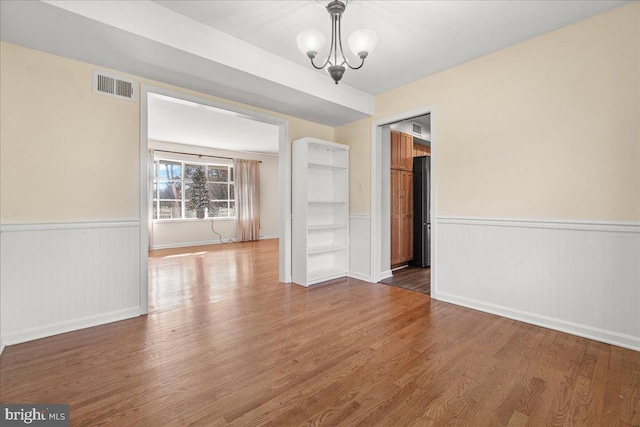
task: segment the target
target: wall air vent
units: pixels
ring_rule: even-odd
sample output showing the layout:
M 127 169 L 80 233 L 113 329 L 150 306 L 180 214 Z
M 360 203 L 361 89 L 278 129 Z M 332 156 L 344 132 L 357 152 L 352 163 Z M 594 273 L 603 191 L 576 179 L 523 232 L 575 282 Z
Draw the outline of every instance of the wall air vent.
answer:
M 422 135 L 422 125 L 421 125 L 418 123 L 413 122 L 412 125 L 412 133 L 416 135 Z
M 93 75 L 93 92 L 101 94 L 131 101 L 135 101 L 135 84 L 133 81 L 122 79 L 101 71 L 94 70 Z

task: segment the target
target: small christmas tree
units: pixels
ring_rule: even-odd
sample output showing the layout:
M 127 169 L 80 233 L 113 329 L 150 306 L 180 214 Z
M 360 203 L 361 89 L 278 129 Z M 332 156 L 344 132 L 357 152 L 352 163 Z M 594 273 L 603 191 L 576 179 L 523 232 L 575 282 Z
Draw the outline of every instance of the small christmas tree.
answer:
M 212 208 L 210 202 L 210 195 L 207 186 L 207 181 L 205 171 L 203 167 L 199 167 L 193 172 L 191 188 L 191 197 L 185 206 L 189 210 L 195 210 L 198 218 L 204 218 L 204 212 L 206 208 L 209 212 Z

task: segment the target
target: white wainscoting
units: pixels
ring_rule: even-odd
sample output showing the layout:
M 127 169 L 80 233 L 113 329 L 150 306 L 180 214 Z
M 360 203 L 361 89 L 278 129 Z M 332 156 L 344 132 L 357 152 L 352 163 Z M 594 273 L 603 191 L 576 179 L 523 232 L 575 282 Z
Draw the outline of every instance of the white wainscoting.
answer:
M 366 281 L 370 281 L 371 276 L 370 257 L 371 246 L 370 242 L 371 232 L 371 222 L 370 215 L 350 215 L 349 232 L 349 243 L 350 247 L 349 252 L 349 276 L 355 278 Z
M 640 223 L 589 222 L 585 221 L 552 221 L 438 217 L 436 251 L 438 257 L 433 298 L 515 319 L 640 351 Z
M 0 248 L 2 255 L 0 264 L 1 324 L 2 344 L 9 345 L 132 317 L 140 315 L 140 221 L 132 220 L 71 223 L 2 225 L 0 229 Z

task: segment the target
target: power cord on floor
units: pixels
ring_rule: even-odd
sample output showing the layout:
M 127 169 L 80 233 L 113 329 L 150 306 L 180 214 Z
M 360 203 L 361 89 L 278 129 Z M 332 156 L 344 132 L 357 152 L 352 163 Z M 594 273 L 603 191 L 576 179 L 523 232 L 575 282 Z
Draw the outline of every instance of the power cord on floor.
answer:
M 233 243 L 237 243 L 230 238 L 225 242 L 222 237 L 221 234 L 214 230 L 214 222 L 212 218 L 211 223 L 211 228 L 212 232 L 219 236 L 220 243 L 224 244 Z

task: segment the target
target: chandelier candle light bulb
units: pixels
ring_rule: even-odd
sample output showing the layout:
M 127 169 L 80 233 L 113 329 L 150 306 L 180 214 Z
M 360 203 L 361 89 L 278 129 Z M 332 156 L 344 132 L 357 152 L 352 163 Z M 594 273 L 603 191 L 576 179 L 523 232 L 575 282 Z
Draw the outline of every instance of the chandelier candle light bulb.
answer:
M 374 49 L 377 41 L 377 36 L 373 31 L 366 29 L 361 29 L 354 32 L 349 36 L 348 40 L 348 44 L 350 49 L 354 54 L 363 59 Z
M 324 47 L 325 39 L 322 33 L 316 30 L 306 30 L 301 32 L 297 37 L 297 45 L 301 52 L 310 58 L 312 66 L 317 69 L 326 69 L 337 85 L 346 70 L 345 65 L 354 70 L 362 67 L 365 59 L 374 49 L 378 38 L 374 32 L 366 29 L 358 30 L 351 34 L 348 40 L 349 47 L 353 53 L 359 57 L 362 62 L 357 66 L 351 65 L 348 60 L 343 51 L 341 36 L 341 18 L 346 6 L 345 2 L 338 0 L 333 0 L 328 4 L 327 9 L 331 17 L 332 24 L 331 41 L 329 55 L 322 65 L 318 66 L 314 61 L 319 51 Z
M 312 59 L 316 56 L 319 51 L 324 47 L 325 43 L 325 37 L 320 31 L 312 29 L 303 31 L 297 35 L 297 44 L 299 49 L 308 56 Z

